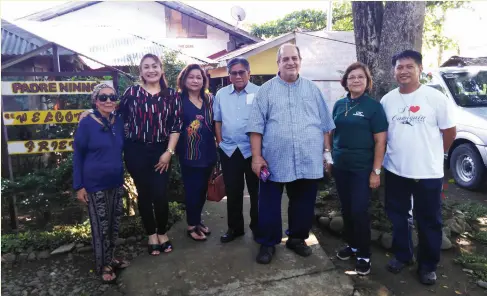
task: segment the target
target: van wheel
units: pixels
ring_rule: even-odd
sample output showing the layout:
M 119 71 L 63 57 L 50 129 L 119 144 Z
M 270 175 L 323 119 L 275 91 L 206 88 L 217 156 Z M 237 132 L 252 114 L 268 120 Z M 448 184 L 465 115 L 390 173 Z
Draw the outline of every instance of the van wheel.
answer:
M 483 179 L 486 169 L 478 152 L 475 146 L 471 144 L 462 144 L 455 148 L 451 156 L 450 161 L 450 168 L 452 172 L 455 182 L 460 186 L 467 189 L 473 190 L 479 188 Z

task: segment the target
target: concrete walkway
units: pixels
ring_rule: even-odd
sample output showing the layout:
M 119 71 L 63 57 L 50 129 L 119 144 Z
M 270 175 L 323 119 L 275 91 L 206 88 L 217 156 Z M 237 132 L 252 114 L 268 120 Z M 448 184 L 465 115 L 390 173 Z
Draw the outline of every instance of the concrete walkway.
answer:
M 226 199 L 219 203 L 207 202 L 204 213 L 204 223 L 213 231 L 207 242 L 196 242 L 186 236 L 186 221 L 179 222 L 168 232 L 174 246 L 174 252 L 154 257 L 148 255 L 137 257 L 127 269 L 120 276 L 121 290 L 127 295 L 133 296 L 138 295 L 248 295 L 256 296 L 265 295 L 291 296 L 306 295 L 344 295 L 349 296 L 353 294 L 352 281 L 345 275 L 337 273 L 333 264 L 318 243 L 313 233 L 307 242 L 313 249 L 313 255 L 304 259 L 285 248 L 284 242 L 277 247 L 276 253 L 270 265 L 261 265 L 254 262 L 260 246 L 252 240 L 251 231 L 247 228 L 245 236 L 227 244 L 220 243 L 219 238 L 227 229 L 226 216 Z M 287 197 L 283 196 L 283 229 L 287 229 Z M 244 208 L 246 226 L 249 221 L 249 200 L 246 196 Z

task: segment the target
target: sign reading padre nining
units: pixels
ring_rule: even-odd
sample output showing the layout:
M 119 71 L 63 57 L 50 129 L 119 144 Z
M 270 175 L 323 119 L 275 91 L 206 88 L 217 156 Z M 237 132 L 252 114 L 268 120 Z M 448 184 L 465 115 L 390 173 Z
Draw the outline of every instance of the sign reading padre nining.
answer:
M 7 96 L 27 96 L 50 95 L 75 95 L 82 94 L 86 95 L 86 100 L 91 100 L 90 95 L 97 84 L 104 83 L 113 86 L 113 81 L 100 81 L 102 82 L 91 81 L 2 81 L 2 100 L 15 99 Z M 40 110 L 18 111 L 5 111 L 2 115 L 5 126 L 20 125 L 42 125 L 46 124 L 50 125 L 61 124 L 78 124 L 80 115 L 84 110 L 81 109 L 77 110 Z M 43 139 L 24 141 L 8 141 L 8 151 L 10 155 L 15 154 L 31 154 L 55 152 L 73 152 L 73 138 L 65 139 Z
M 2 81 L 2 95 L 47 95 L 90 94 L 98 83 L 95 81 L 12 81 Z M 101 81 L 104 83 L 109 83 L 111 86 L 111 81 Z

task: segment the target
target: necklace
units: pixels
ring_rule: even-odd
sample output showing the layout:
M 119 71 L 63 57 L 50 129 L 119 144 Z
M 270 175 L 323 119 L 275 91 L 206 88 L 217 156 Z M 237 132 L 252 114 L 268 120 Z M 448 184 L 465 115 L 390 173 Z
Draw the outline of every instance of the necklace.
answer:
M 349 109 L 348 108 L 348 98 L 346 101 L 346 105 L 345 116 L 348 116 L 348 112 L 359 105 L 361 103 L 358 103 L 353 106 Z

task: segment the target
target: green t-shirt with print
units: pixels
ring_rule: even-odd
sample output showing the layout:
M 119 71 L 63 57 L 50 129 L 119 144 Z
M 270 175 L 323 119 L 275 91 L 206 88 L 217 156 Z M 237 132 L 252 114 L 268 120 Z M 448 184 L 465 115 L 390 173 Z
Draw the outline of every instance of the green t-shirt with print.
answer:
M 387 131 L 388 127 L 387 117 L 380 103 L 371 98 L 365 93 L 361 97 L 354 99 L 347 97 L 339 100 L 335 103 L 332 114 L 336 126 L 333 137 L 333 149 L 332 154 L 334 162 L 334 166 L 339 169 L 356 171 L 361 170 L 372 170 L 374 155 L 374 146 L 375 148 L 374 134 Z

